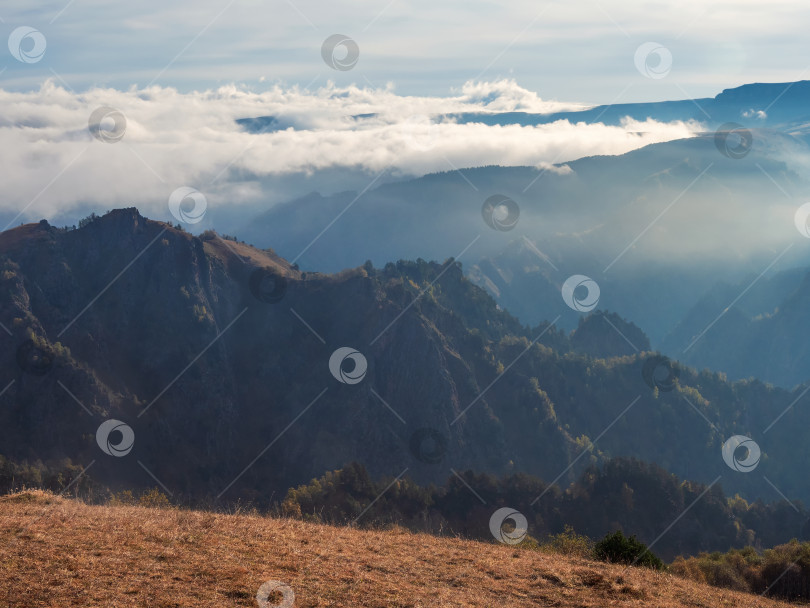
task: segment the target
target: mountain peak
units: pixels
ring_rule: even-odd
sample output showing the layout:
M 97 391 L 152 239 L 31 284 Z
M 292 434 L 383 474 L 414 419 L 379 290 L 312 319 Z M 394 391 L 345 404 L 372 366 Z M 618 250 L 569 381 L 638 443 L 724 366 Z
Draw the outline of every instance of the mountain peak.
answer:
M 760 99 L 770 97 L 772 102 L 778 96 L 789 93 L 794 96 L 799 95 L 810 95 L 810 81 L 806 80 L 801 81 L 778 83 L 750 83 L 735 87 L 725 89 L 714 98 L 720 101 L 738 101 Z
M 88 225 L 98 221 L 100 226 L 107 230 L 122 230 L 128 232 L 142 231 L 147 224 L 152 224 L 157 225 L 162 223 L 147 218 L 141 215 L 139 211 L 136 207 L 114 209 L 101 216 L 90 216 Z

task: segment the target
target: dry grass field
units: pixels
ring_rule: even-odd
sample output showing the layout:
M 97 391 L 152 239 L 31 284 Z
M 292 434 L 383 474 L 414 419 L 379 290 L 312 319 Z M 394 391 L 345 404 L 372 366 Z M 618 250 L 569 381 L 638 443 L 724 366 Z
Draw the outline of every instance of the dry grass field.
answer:
M 230 515 L 172 509 L 88 505 L 36 490 L 0 497 L 0 606 L 14 608 L 48 606 L 152 607 L 157 608 L 259 606 L 255 594 L 266 580 L 282 581 L 295 592 L 294 607 L 335 607 L 358 608 L 548 606 L 571 608 L 619 606 L 661 608 L 681 607 L 744 608 L 788 606 L 782 603 L 701 585 L 671 575 L 640 568 L 628 568 L 501 545 L 415 534 L 400 530 L 366 531 L 250 515 Z M 278 593 L 265 606 L 287 606 Z

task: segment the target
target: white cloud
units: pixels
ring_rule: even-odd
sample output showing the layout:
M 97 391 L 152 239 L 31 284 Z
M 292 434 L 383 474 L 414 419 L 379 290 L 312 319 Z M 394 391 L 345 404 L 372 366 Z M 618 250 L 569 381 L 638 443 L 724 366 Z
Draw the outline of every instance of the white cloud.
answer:
M 461 88 L 462 95 L 461 100 L 471 104 L 482 104 L 488 111 L 507 112 L 517 112 L 546 113 L 588 109 L 588 105 L 543 100 L 534 92 L 521 87 L 512 79 L 503 79 L 492 82 L 480 81 L 468 81 Z
M 171 88 L 117 90 L 98 88 L 76 94 L 47 81 L 38 91 L 23 93 L 0 90 L 0 129 L 4 143 L 0 155 L 5 181 L 0 211 L 15 213 L 25 209 L 20 219 L 49 217 L 92 206 L 102 209 L 134 204 L 155 217 L 165 217 L 167 196 L 178 186 L 190 185 L 207 194 L 210 206 L 249 204 L 272 199 L 266 189 L 267 179 L 313 174 L 306 189 L 319 189 L 318 171 L 331 170 L 362 171 L 372 174 L 391 166 L 396 174 L 409 175 L 491 164 L 547 167 L 591 154 L 619 154 L 652 143 L 688 137 L 701 128 L 695 123 L 626 120 L 620 127 L 562 121 L 531 127 L 435 122 L 428 117 L 457 112 L 531 111 L 544 112 L 584 107 L 579 104 L 547 102 L 508 79 L 489 83 L 466 83 L 454 97 L 414 97 L 397 95 L 391 87 L 384 89 L 327 86 L 314 91 L 277 87 L 261 94 L 230 86 L 202 92 L 181 93 Z M 127 117 L 127 132 L 120 143 L 106 144 L 92 138 L 86 125 L 90 114 L 100 106 L 112 106 Z M 239 127 L 234 119 L 273 115 L 289 128 L 272 133 L 250 134 Z
M 763 120 L 767 118 L 767 113 L 763 110 L 758 110 L 750 109 L 742 112 L 742 116 L 745 118 L 754 118 Z

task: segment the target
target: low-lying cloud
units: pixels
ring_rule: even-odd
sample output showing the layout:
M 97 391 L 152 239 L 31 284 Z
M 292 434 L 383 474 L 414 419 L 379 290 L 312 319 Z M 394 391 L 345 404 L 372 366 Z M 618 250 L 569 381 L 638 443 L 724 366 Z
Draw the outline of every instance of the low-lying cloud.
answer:
M 171 88 L 93 89 L 76 94 L 49 80 L 34 92 L 0 91 L 0 130 L 5 144 L 0 152 L 5 184 L 0 210 L 16 222 L 44 217 L 69 217 L 72 211 L 135 205 L 154 217 L 167 218 L 166 200 L 178 186 L 191 186 L 206 194 L 210 208 L 275 200 L 267 188 L 273 179 L 302 176 L 302 191 L 328 190 L 328 186 L 319 187 L 318 172 L 346 170 L 371 177 L 387 169 L 395 175 L 408 176 L 487 165 L 549 166 L 589 155 L 620 154 L 648 144 L 689 137 L 701 129 L 698 123 L 625 120 L 620 127 L 562 121 L 538 126 L 463 124 L 437 118 L 451 113 L 516 111 L 545 113 L 586 108 L 581 104 L 546 101 L 510 80 L 470 83 L 448 97 L 399 96 L 391 87 L 381 89 L 327 86 L 314 91 L 276 87 L 260 94 L 231 86 L 201 92 L 181 93 Z M 126 117 L 126 132 L 118 143 L 105 143 L 93 137 L 88 128 L 89 116 L 102 105 L 117 109 Z M 236 119 L 275 116 L 282 128 L 273 132 L 251 133 L 236 123 Z M 102 130 L 113 126 L 103 121 Z

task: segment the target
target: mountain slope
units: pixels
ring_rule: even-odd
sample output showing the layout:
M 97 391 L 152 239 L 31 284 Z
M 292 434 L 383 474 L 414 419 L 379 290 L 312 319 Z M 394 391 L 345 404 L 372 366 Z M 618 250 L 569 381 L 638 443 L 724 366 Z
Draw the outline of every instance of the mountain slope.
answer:
M 788 407 L 798 394 L 753 383 L 730 384 L 721 375 L 675 366 L 672 382 L 662 384 L 656 372 L 670 373 L 670 363 L 647 352 L 643 333 L 613 316 L 613 329 L 596 317 L 572 337 L 545 322 L 529 329 L 498 308 L 491 297 L 465 279 L 457 263 L 399 262 L 377 270 L 369 265 L 335 275 L 299 272 L 279 257 L 208 234 L 196 238 L 126 209 L 115 211 L 73 232 L 41 224 L 25 226 L 0 234 L 0 321 L 12 335 L 0 344 L 4 372 L 0 414 L 0 454 L 13 461 L 42 462 L 58 468 L 66 457 L 99 483 L 116 488 L 153 487 L 156 478 L 173 493 L 193 500 L 247 498 L 266 501 L 294 486 L 355 461 L 365 465 L 373 477 L 407 475 L 420 483 L 443 482 L 452 471 L 525 472 L 566 486 L 588 465 L 618 455 L 656 463 L 683 478 L 708 484 L 720 476 L 724 490 L 751 498 L 780 499 L 764 475 L 788 497 L 810 498 L 800 467 L 810 454 L 801 432 L 810 422 L 808 409 Z M 763 455 L 759 470 L 747 475 L 729 469 L 721 458 L 721 444 L 733 434 L 747 434 L 760 443 Z M 114 457 L 109 446 L 123 442 L 119 430 L 106 446 L 97 433 L 108 418 L 124 423 L 135 437 L 131 452 Z M 340 364 L 346 347 L 358 350 L 366 374 Z M 441 437 L 439 453 L 426 457 L 418 443 L 426 437 Z M 628 342 L 607 333 L 618 328 L 640 351 L 627 355 Z M 338 351 L 337 367 L 329 362 Z
M 756 268 L 765 268 L 786 245 L 800 238 L 793 223 L 795 202 L 810 193 L 810 185 L 801 166 L 810 149 L 800 138 L 774 130 L 752 130 L 753 147 L 744 158 L 730 158 L 719 151 L 713 133 L 649 146 L 617 157 L 588 157 L 551 169 L 524 167 L 477 167 L 385 184 L 363 192 L 344 192 L 329 196 L 314 194 L 274 207 L 237 232 L 242 238 L 262 246 L 271 244 L 281 255 L 297 260 L 302 267 L 330 271 L 361 264 L 368 259 L 379 264 L 395 259 L 442 259 L 458 255 L 478 284 L 487 287 L 502 306 L 526 323 L 535 324 L 562 314 L 560 325 L 571 331 L 579 319 L 560 300 L 536 297 L 556 290 L 573 273 L 595 278 L 601 288 L 600 306 L 613 310 L 644 329 L 655 348 L 719 278 L 735 283 Z M 483 202 L 494 193 L 512 198 L 519 209 L 517 225 L 510 231 L 492 230 L 482 217 Z M 807 264 L 810 258 L 806 247 L 796 247 L 780 259 L 780 264 Z M 325 226 L 329 230 L 311 243 Z
M 664 341 L 662 348 L 687 364 L 714 369 L 728 374 L 733 379 L 754 377 L 783 386 L 791 387 L 806 381 L 810 376 L 810 353 L 806 338 L 810 330 L 806 312 L 810 303 L 810 276 L 805 269 L 801 268 L 782 273 L 746 292 L 751 280 L 734 285 L 722 284 L 706 294 Z M 742 292 L 748 297 L 739 297 Z
M 136 436 L 137 459 L 98 459 L 92 474 L 107 483 L 150 483 L 142 465 L 175 490 L 199 496 L 219 494 L 238 478 L 244 484 L 237 489 L 266 497 L 355 459 L 367 463 L 375 475 L 400 471 L 409 463 L 412 475 L 424 480 L 443 479 L 445 472 L 415 461 L 409 453 L 410 436 L 422 427 L 440 428 L 447 436 L 447 455 L 477 469 L 499 470 L 518 457 L 484 397 L 455 426 L 450 424 L 496 374 L 495 356 L 479 348 L 484 342 L 524 331 L 514 319 L 495 310 L 493 301 L 462 279 L 459 268 L 421 263 L 412 267 L 410 281 L 394 273 L 385 279 L 371 278 L 363 268 L 334 277 L 297 271 L 277 257 L 211 236 L 200 239 L 144 218 L 132 209 L 115 211 L 79 230 L 63 232 L 45 224 L 25 226 L 0 235 L 5 296 L 0 316 L 14 338 L 3 343 L 3 356 L 12 384 L 1 398 L 7 406 L 0 413 L 0 453 L 16 460 L 58 459 L 66 456 L 86 464 L 100 456 L 93 434 L 105 417 L 126 421 Z M 543 424 L 547 454 L 522 455 L 536 466 L 547 456 L 545 475 L 566 466 L 573 443 L 564 430 L 546 414 L 547 400 L 523 381 L 532 424 Z M 332 352 L 347 346 L 360 349 L 369 365 L 366 382 L 342 385 L 329 371 Z M 251 284 L 256 272 L 275 273 L 286 286 L 278 299 Z M 433 295 L 411 305 L 421 289 L 412 279 L 427 282 L 442 271 Z M 474 335 L 465 328 L 464 317 L 487 315 L 489 324 Z M 452 311 L 437 302 L 440 289 L 457 303 Z M 32 360 L 39 352 L 52 362 L 43 370 Z M 242 478 L 240 472 L 259 455 L 264 458 Z M 551 329 L 545 338 L 552 343 L 557 333 Z
M 374 607 L 470 607 L 555 605 L 560 607 L 647 606 L 656 608 L 738 606 L 773 608 L 789 604 L 707 586 L 644 568 L 628 568 L 500 545 L 392 531 L 361 531 L 266 517 L 130 507 L 95 507 L 41 493 L 29 493 L 0 498 L 0 558 L 7 574 L 0 583 L 0 601 L 9 608 L 52 606 L 57 593 L 60 605 L 115 606 L 257 606 L 256 594 L 266 581 L 278 581 L 292 590 L 295 606 Z M 269 604 L 290 608 L 294 603 L 275 595 Z

